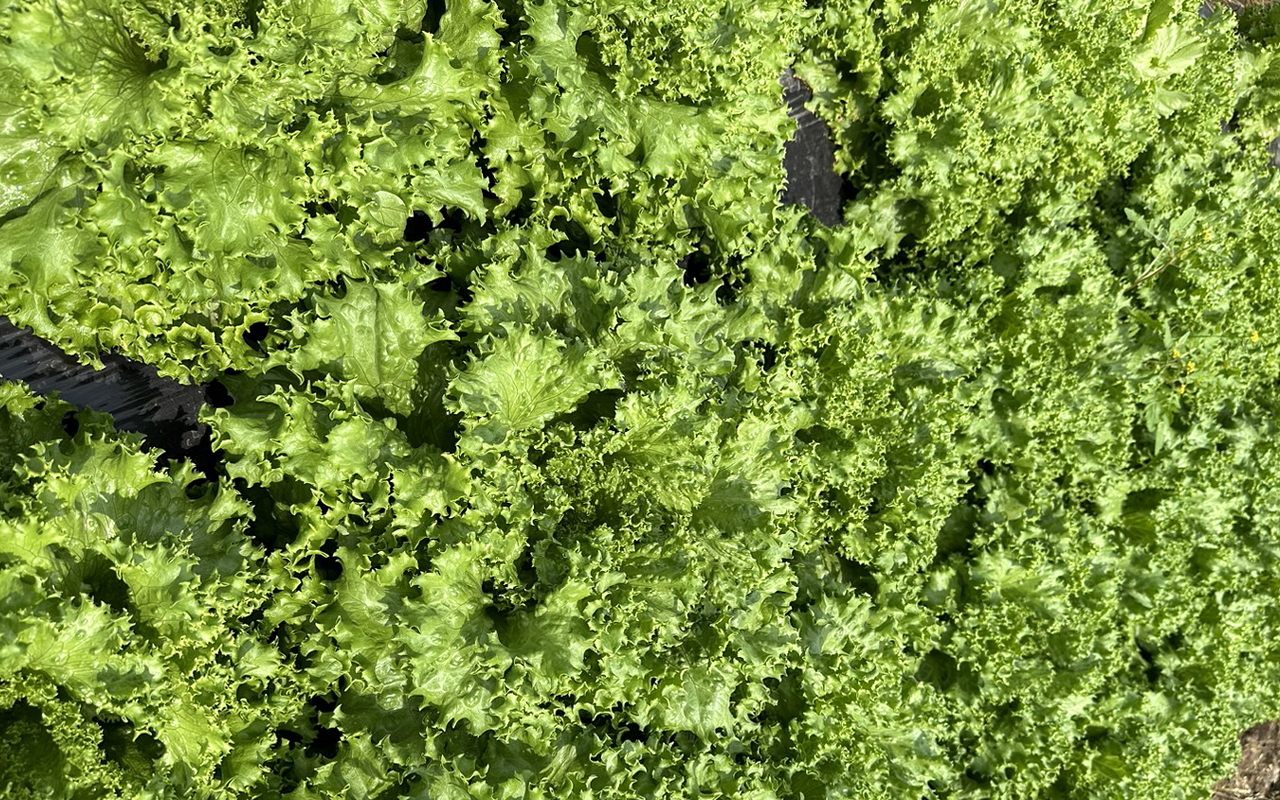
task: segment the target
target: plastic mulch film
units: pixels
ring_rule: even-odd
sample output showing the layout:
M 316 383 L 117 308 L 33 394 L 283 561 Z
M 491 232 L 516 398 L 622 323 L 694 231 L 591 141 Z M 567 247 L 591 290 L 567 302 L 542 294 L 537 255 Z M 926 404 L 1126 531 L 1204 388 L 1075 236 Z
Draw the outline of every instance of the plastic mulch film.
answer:
M 55 396 L 81 409 L 90 409 L 112 415 L 118 430 L 141 433 L 148 447 L 161 450 L 170 458 L 188 458 L 205 472 L 212 466 L 208 426 L 198 421 L 199 408 L 210 401 L 211 387 L 186 385 L 160 375 L 154 367 L 111 353 L 101 354 L 102 370 L 82 364 L 34 334 L 30 328 L 20 328 L 0 316 L 0 379 L 24 381 L 38 396 Z

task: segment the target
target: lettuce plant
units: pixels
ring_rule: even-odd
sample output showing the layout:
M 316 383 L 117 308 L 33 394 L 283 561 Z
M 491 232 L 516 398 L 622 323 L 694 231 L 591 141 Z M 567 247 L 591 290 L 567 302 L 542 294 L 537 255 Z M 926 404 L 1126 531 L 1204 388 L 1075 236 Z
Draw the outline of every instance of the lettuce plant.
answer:
M 1280 78 L 1264 16 L 1242 31 L 1224 8 L 1202 20 L 1195 2 L 791 0 L 711 4 L 566 0 L 14 0 L 0 9 L 0 287 L 6 315 L 87 362 L 117 351 L 188 383 L 219 379 L 235 402 L 203 413 L 221 457 L 213 477 L 157 456 L 93 411 L 68 436 L 63 402 L 0 386 L 0 787 L 12 797 L 493 798 L 935 798 L 1200 797 L 1231 769 L 1237 731 L 1276 715 L 1277 457 L 1280 201 L 1266 146 L 1280 131 Z M 833 229 L 780 202 L 788 119 L 777 79 L 789 67 L 809 85 L 855 193 Z

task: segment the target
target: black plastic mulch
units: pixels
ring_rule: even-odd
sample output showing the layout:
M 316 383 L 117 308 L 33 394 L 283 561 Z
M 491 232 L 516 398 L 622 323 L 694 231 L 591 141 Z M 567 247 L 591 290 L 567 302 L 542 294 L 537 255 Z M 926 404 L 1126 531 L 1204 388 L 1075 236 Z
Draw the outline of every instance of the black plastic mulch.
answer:
M 197 468 L 208 475 L 213 471 L 216 460 L 211 449 L 209 427 L 198 420 L 199 408 L 210 401 L 211 387 L 199 385 L 186 385 L 160 375 L 155 367 L 112 353 L 100 355 L 104 366 L 101 370 L 80 363 L 26 328 L 17 327 L 6 318 L 0 316 L 0 379 L 25 381 L 34 393 L 44 396 L 54 395 L 76 407 L 111 414 L 118 429 L 142 434 L 146 445 L 176 459 L 190 459 Z
M 819 222 L 829 227 L 839 225 L 843 220 L 841 209 L 843 197 L 847 189 L 845 179 L 835 171 L 835 150 L 829 125 L 804 106 L 814 97 L 810 88 L 788 68 L 780 77 L 784 101 L 797 126 L 794 137 L 786 143 L 783 164 L 786 174 L 786 184 L 782 200 L 784 204 L 803 204 Z

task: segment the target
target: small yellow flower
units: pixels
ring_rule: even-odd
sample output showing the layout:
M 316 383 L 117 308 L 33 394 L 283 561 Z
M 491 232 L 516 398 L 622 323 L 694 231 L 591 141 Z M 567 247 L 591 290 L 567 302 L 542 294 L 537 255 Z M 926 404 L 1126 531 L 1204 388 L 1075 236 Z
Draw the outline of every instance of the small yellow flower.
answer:
M 1250 339 L 1252 342 L 1256 342 L 1260 340 L 1259 334 L 1257 330 L 1253 330 L 1251 334 Z
M 1185 367 L 1186 371 L 1189 373 L 1195 370 L 1195 362 L 1188 362 Z
M 1176 348 L 1172 350 L 1172 357 L 1176 359 L 1181 357 L 1180 351 Z
M 1179 395 L 1185 394 L 1185 389 L 1186 389 L 1185 385 L 1178 385 L 1176 390 Z
M 1212 239 L 1211 231 L 1206 229 L 1203 233 L 1203 238 L 1206 242 Z

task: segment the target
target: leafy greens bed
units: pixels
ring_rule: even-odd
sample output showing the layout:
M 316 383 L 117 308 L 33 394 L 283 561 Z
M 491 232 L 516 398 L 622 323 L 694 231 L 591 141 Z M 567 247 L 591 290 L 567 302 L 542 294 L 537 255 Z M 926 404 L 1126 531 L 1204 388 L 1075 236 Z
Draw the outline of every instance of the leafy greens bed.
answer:
M 1195 2 L 792 0 L 710 3 L 669 0 L 9 0 L 0 11 L 0 283 L 4 314 L 86 361 L 113 350 L 189 383 L 219 378 L 236 402 L 204 413 L 223 461 L 212 479 L 145 449 L 104 415 L 80 411 L 74 436 L 61 423 L 70 406 L 0 384 L 0 786 L 10 797 L 707 798 L 1196 798 L 1234 762 L 1237 731 L 1280 713 L 1278 621 L 1280 190 L 1265 147 L 1280 131 L 1279 17 L 1266 7 L 1199 18 Z M 835 131 L 838 167 L 855 189 L 839 228 L 778 203 L 788 120 L 777 77 L 790 66 L 815 90 L 811 106 Z

